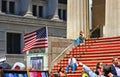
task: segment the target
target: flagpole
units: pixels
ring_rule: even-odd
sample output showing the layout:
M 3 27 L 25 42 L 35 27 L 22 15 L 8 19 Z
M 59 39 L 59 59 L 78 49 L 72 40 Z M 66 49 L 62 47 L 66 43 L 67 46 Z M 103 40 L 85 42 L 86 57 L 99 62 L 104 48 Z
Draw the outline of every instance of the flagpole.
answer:
M 30 67 L 28 67 L 27 62 L 28 64 L 27 60 L 28 62 L 27 57 L 28 53 L 29 55 L 29 51 L 27 51 L 26 54 L 26 63 L 27 69 L 26 69 L 28 77 L 30 77 Z
M 46 29 L 47 39 L 48 37 L 48 28 L 46 23 Z
M 47 36 L 46 34 L 47 38 L 47 43 L 48 41 L 48 27 L 46 23 L 46 32 Z M 45 52 L 48 53 L 48 48 L 45 48 Z M 46 68 L 48 71 L 48 64 Z M 47 61 L 48 63 L 48 58 Z M 48 55 L 47 54 L 47 56 L 48 56 Z

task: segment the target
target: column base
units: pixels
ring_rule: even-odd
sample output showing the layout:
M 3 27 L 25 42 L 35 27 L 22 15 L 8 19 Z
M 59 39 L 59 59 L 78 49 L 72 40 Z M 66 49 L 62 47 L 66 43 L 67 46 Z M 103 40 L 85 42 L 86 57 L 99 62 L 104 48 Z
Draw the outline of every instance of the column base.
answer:
M 6 14 L 4 13 L 0 11 L 0 14 Z
M 35 18 L 37 18 L 31 14 L 33 13 L 31 12 L 27 12 L 24 16 L 24 17 Z
M 53 18 L 50 19 L 56 21 L 62 21 L 60 22 L 64 21 L 58 18 L 60 17 L 58 15 L 54 15 Z

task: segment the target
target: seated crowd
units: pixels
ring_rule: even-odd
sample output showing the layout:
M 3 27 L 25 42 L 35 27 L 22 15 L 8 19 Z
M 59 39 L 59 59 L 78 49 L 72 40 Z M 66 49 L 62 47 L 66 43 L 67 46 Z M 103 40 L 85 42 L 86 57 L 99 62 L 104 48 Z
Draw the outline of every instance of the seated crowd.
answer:
M 94 71 L 92 70 L 81 62 L 79 63 L 82 67 L 83 65 L 84 70 L 86 71 L 89 76 L 87 77 L 120 77 L 120 67 L 119 63 L 118 58 L 114 57 L 116 58 L 113 58 L 112 63 L 112 65 L 104 64 L 103 66 L 102 62 L 99 62 L 96 66 L 96 71 Z M 83 77 L 84 77 L 84 76 L 83 75 Z
M 75 73 L 77 69 L 77 65 L 78 67 L 79 65 L 83 67 L 82 70 L 82 75 L 81 73 L 82 76 L 80 77 L 120 77 L 120 65 L 119 61 L 117 57 L 114 57 L 112 61 L 112 65 L 108 64 L 103 64 L 102 62 L 98 62 L 96 65 L 96 70 L 94 70 L 90 68 L 81 62 L 78 63 L 77 61 L 73 56 L 73 54 L 69 60 L 68 59 L 68 64 L 66 68 L 66 72 L 65 73 L 65 69 L 62 67 L 61 66 L 58 72 L 58 75 L 54 76 L 51 77 L 67 77 L 67 73 L 68 75 L 70 73 L 69 68 L 71 68 L 71 73 L 75 74 L 73 73 Z M 73 62 L 72 64 L 71 61 L 72 57 L 74 61 Z

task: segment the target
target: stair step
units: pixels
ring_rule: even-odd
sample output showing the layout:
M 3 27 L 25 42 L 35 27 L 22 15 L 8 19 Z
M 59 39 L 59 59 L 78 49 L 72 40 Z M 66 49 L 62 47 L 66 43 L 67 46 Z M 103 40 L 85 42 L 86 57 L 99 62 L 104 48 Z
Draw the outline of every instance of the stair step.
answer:
M 67 74 L 67 77 L 81 77 L 81 74 Z
M 86 48 L 76 49 L 73 51 L 99 51 L 112 50 L 120 50 L 120 49 L 119 45 L 118 47 L 114 46 L 116 47 L 112 47 L 102 48 Z
M 91 58 L 93 57 L 88 57 L 82 58 L 84 57 L 80 58 L 82 57 L 78 58 L 77 56 L 77 60 L 82 60 L 80 61 L 87 60 L 85 61 L 89 60 L 93 61 L 100 60 L 112 60 L 113 56 L 108 56 L 104 57 L 100 56 L 101 57 Z M 68 58 L 64 58 L 64 60 L 68 61 Z M 120 56 L 118 56 L 116 57 L 120 58 Z
M 88 60 L 86 61 L 82 61 L 84 64 L 92 64 L 90 63 L 94 64 L 96 64 L 101 61 L 92 61 Z M 112 60 L 102 60 L 103 64 L 111 63 Z M 63 61 L 63 60 L 59 63 L 57 64 L 67 64 L 69 62 L 67 61 Z M 82 60 L 78 60 L 78 62 L 82 62 L 80 61 Z
M 68 63 L 68 59 L 70 58 L 70 55 L 74 55 L 75 58 L 77 58 L 78 62 L 81 62 L 89 67 L 94 70 L 95 70 L 96 66 L 97 63 L 99 62 L 103 62 L 103 64 L 110 64 L 111 66 L 112 62 L 112 58 L 114 57 L 118 57 L 119 60 L 120 58 L 120 37 L 112 37 L 108 38 L 100 38 L 90 39 L 86 39 L 85 43 L 87 44 L 77 47 L 73 48 L 70 52 L 71 53 L 66 54 L 62 60 L 59 60 L 61 61 L 57 63 L 52 70 L 57 71 L 58 71 L 59 68 L 62 67 L 66 70 L 66 67 Z M 73 75 L 71 71 L 69 74 L 66 75 L 69 77 L 81 77 L 82 67 L 83 66 L 78 66 L 77 71 Z
M 120 53 L 120 50 L 107 50 L 103 51 L 96 51 L 98 52 L 91 51 L 87 52 L 89 51 L 75 51 L 69 53 L 74 55 L 77 54 L 83 55 L 86 54 L 104 54 L 102 53 L 106 54 L 110 53 L 111 54 L 116 53 Z M 68 53 L 67 55 L 69 55 Z
M 117 44 L 104 44 L 96 45 L 98 44 L 90 45 L 82 46 L 76 47 L 76 49 L 80 49 L 89 48 L 102 48 L 115 47 L 120 47 L 120 43 L 115 43 Z
M 100 38 L 90 39 L 86 39 L 86 42 L 100 42 L 111 41 L 109 42 L 113 41 L 117 41 L 118 40 L 119 42 L 120 38 L 120 37 L 112 37 L 108 38 Z
M 120 52 L 112 52 L 108 51 L 107 53 L 107 51 L 103 53 L 99 52 L 100 53 L 96 52 L 98 53 L 91 52 L 93 53 L 89 52 L 79 52 L 73 53 L 74 57 L 88 57 L 86 56 L 91 57 L 94 56 L 92 57 L 96 56 L 98 57 L 99 56 L 119 56 L 120 54 Z M 70 58 L 71 54 L 67 54 L 65 58 Z

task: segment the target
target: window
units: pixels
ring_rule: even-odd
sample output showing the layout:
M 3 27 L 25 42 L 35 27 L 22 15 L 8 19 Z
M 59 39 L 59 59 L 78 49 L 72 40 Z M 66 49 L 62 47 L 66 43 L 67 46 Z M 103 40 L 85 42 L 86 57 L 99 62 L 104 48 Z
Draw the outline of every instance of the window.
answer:
M 63 10 L 63 20 L 66 20 L 67 19 L 67 15 L 66 10 Z
M 14 1 L 10 1 L 8 2 L 10 3 L 6 3 L 9 1 L 6 0 L 2 0 L 2 5 L 1 9 L 2 7 L 2 12 L 6 13 L 15 14 L 15 2 Z
M 66 21 L 67 19 L 67 13 L 66 9 L 58 9 L 58 14 L 60 19 L 62 19 Z
M 7 13 L 7 1 L 2 0 L 2 12 L 3 12 Z
M 20 47 L 21 49 L 21 42 L 20 44 L 21 40 L 21 34 L 19 33 L 9 33 L 8 31 L 7 36 L 7 53 L 10 54 L 20 54 L 21 53 L 20 49 L 21 51 Z
M 43 7 L 41 6 L 39 6 L 39 17 L 43 17 Z
M 33 15 L 39 17 L 43 17 L 43 6 L 41 6 L 33 5 L 32 8 Z
M 10 14 L 14 14 L 15 12 L 14 13 L 15 9 L 15 3 L 11 1 L 10 3 L 9 1 L 9 12 Z
M 67 0 L 58 0 L 58 2 L 63 4 L 67 4 Z
M 33 16 L 37 16 L 37 6 L 35 5 L 33 5 L 33 11 L 32 9 L 33 13 Z
M 61 9 L 58 9 L 58 14 L 60 19 L 62 19 L 61 14 Z

